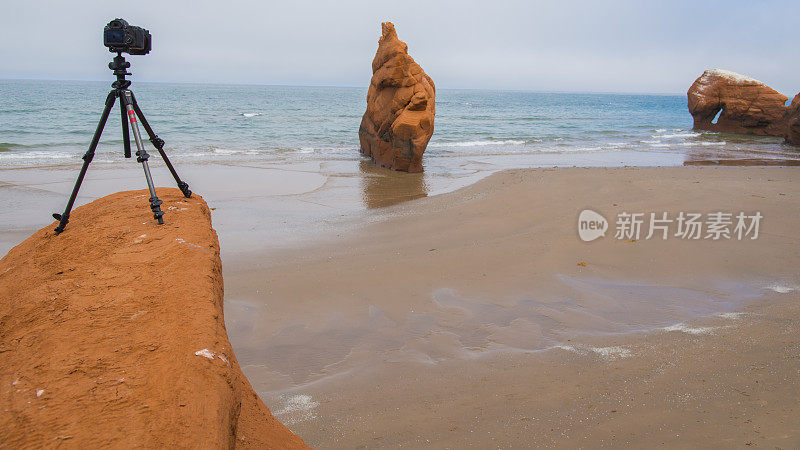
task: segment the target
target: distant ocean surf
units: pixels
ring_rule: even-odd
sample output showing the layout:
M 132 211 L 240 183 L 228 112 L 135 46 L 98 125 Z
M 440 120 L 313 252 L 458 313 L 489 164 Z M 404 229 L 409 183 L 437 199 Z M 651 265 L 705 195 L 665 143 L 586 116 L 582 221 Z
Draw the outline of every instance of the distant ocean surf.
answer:
M 684 95 L 565 94 L 505 91 L 455 90 L 437 90 L 436 130 L 425 154 L 426 171 L 443 172 L 453 169 L 453 157 L 503 168 L 539 165 L 672 165 L 695 160 L 768 159 L 800 159 L 797 150 L 783 144 L 781 139 L 694 132 Z M 366 89 L 351 88 L 162 84 L 133 83 L 141 107 L 159 135 L 166 140 L 169 154 L 182 163 L 217 161 L 250 161 L 359 160 L 358 126 L 365 108 Z M 100 115 L 110 82 L 0 80 L 0 168 L 80 163 Z M 112 114 L 98 149 L 97 161 L 120 161 L 120 122 Z

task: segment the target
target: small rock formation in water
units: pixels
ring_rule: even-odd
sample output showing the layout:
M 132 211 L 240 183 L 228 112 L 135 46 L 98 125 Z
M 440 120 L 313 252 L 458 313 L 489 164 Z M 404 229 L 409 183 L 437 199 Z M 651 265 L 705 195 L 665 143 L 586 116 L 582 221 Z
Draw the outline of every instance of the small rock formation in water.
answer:
M 711 69 L 704 72 L 692 85 L 688 91 L 688 108 L 694 119 L 694 128 L 702 130 L 763 135 L 783 135 L 780 123 L 787 111 L 785 103 L 788 98 L 759 81 L 749 77 L 725 70 Z
M 434 130 L 435 102 L 435 86 L 432 80 L 408 54 L 406 42 L 400 41 L 391 22 L 384 22 L 377 52 L 372 63 L 373 74 L 367 96 L 367 107 L 359 129 L 359 137 L 362 154 L 371 157 L 374 162 L 384 167 L 407 172 L 422 172 L 422 157 Z
M 795 145 L 800 145 L 800 92 L 793 100 L 784 119 L 786 132 L 786 142 Z

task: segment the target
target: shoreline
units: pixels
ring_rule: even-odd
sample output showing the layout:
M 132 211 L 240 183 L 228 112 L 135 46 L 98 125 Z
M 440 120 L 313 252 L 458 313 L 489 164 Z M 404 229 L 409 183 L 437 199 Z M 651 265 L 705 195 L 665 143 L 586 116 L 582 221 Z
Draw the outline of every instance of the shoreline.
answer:
M 450 156 L 460 169 L 452 173 L 399 174 L 375 166 L 364 158 L 347 160 L 271 161 L 178 161 L 175 166 L 193 190 L 205 195 L 211 205 L 230 210 L 215 215 L 215 227 L 220 233 L 220 240 L 230 239 L 223 246 L 223 258 L 252 250 L 252 241 L 263 242 L 263 235 L 272 236 L 289 246 L 326 232 L 325 228 L 333 223 L 369 220 L 369 211 L 420 198 L 448 193 L 473 184 L 497 172 L 555 168 L 672 167 L 705 165 L 712 166 L 794 166 L 798 161 L 787 159 L 739 159 L 731 160 L 699 157 L 687 159 L 686 155 L 651 152 L 648 158 L 626 156 L 624 151 L 579 154 L 539 154 L 527 163 L 513 155 L 489 155 L 494 162 L 481 161 L 481 157 Z M 4 238 L 0 242 L 0 254 L 4 254 L 30 234 L 49 223 L 50 213 L 60 211 L 69 195 L 80 167 L 78 162 L 59 164 L 0 168 L 0 195 L 12 199 L 12 207 L 0 223 Z M 116 191 L 142 188 L 144 183 L 137 163 L 121 159 L 117 161 L 96 161 L 91 166 L 76 203 L 76 207 Z M 151 168 L 157 186 L 172 187 L 172 178 L 158 157 L 152 160 Z M 275 244 L 259 246 L 259 251 L 269 251 Z M 576 160 L 569 163 L 562 161 L 566 155 Z M 614 158 L 622 159 L 617 164 L 609 163 Z M 236 234 L 247 235 L 242 239 L 235 239 Z M 345 231 L 351 226 L 342 226 L 340 230 Z M 248 221 L 252 226 L 241 226 Z

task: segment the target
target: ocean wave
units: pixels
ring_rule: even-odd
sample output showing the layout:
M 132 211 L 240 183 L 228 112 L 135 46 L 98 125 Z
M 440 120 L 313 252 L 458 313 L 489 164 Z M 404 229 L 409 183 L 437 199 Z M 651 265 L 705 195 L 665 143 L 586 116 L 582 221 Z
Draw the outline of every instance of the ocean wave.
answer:
M 26 148 L 28 147 L 22 144 L 0 142 L 0 152 L 4 152 L 19 148 Z
M 263 114 L 259 113 L 240 113 L 241 116 L 248 118 L 253 117 L 260 116 Z
M 260 153 L 255 150 L 250 149 L 246 150 L 242 149 L 229 149 L 211 148 L 211 151 L 216 154 L 223 155 L 239 155 L 237 154 L 246 155 L 256 155 Z
M 0 160 L 18 160 L 29 159 L 33 160 L 50 159 L 59 159 L 78 158 L 82 155 L 75 153 L 40 151 L 27 151 L 25 152 L 4 152 L 0 153 Z
M 688 132 L 686 133 L 666 134 L 662 134 L 651 136 L 654 138 L 663 138 L 665 139 L 676 138 L 697 137 L 702 135 L 699 133 Z
M 673 147 L 677 147 L 710 146 L 723 146 L 728 143 L 724 141 L 706 142 L 708 141 L 693 141 L 691 142 L 662 143 L 658 142 L 649 143 L 650 147 L 664 148 Z
M 487 151 L 482 151 L 444 150 L 443 152 L 431 153 L 431 157 L 460 157 L 465 156 L 469 157 L 490 156 L 533 155 L 542 154 L 574 154 L 597 153 L 608 153 L 619 152 L 631 148 L 626 144 L 617 144 L 619 145 L 605 144 L 607 145 L 591 146 L 549 147 L 549 146 L 530 147 L 518 148 L 514 150 L 500 151 L 492 150 L 492 147 L 487 147 Z
M 728 143 L 724 141 L 694 141 L 692 142 L 685 142 L 676 144 L 676 145 L 689 147 L 692 146 L 698 145 L 703 146 L 720 146 L 725 145 Z
M 509 139 L 505 140 L 479 140 L 471 141 L 449 142 L 436 142 L 428 144 L 428 147 L 438 148 L 439 147 L 474 147 L 483 146 L 525 144 L 529 142 L 542 142 L 539 140 L 530 140 Z

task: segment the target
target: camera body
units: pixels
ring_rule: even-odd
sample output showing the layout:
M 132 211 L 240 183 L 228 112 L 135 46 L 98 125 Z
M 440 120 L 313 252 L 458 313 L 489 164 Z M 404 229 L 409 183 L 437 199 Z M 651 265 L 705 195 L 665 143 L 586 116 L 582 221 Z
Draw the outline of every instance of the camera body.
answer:
M 108 23 L 105 27 L 103 36 L 104 44 L 112 52 L 121 52 L 128 53 L 132 55 L 147 55 L 151 50 L 151 36 L 148 30 L 137 26 L 129 25 L 127 21 L 117 18 Z

